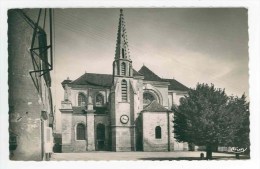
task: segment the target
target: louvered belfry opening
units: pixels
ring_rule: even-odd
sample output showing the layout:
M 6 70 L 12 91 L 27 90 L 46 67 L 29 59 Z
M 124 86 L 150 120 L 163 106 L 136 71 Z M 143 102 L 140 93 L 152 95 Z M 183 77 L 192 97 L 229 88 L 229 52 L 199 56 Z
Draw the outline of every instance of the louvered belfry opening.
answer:
M 126 64 L 123 62 L 121 65 L 121 75 L 125 75 L 126 71 Z
M 121 86 L 122 94 L 122 101 L 126 102 L 127 100 L 127 84 L 126 80 L 122 80 Z
M 122 48 L 122 58 L 125 58 L 125 55 L 124 48 Z

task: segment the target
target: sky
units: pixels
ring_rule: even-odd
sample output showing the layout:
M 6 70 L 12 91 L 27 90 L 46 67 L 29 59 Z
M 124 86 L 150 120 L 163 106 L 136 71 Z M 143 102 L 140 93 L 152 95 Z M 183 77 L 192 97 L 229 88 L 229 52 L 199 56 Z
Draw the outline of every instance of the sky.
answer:
M 249 60 L 248 53 L 248 17 L 246 8 L 148 8 L 144 9 L 133 8 L 123 9 L 130 53 L 134 69 L 139 70 L 143 64 L 159 76 L 165 78 L 173 78 L 190 88 L 195 88 L 197 83 L 212 83 L 218 88 L 225 88 L 227 94 L 241 96 L 244 92 L 248 98 L 249 83 L 248 82 L 248 64 Z M 61 105 L 60 103 L 63 98 L 63 89 L 60 83 L 68 77 L 72 80 L 74 80 L 86 72 L 91 73 L 95 73 L 112 74 L 112 63 L 115 55 L 116 39 L 120 12 L 119 9 L 105 8 L 102 9 L 86 8 L 84 9 L 54 9 L 54 22 L 55 42 L 54 57 L 53 85 L 54 103 L 57 112 Z

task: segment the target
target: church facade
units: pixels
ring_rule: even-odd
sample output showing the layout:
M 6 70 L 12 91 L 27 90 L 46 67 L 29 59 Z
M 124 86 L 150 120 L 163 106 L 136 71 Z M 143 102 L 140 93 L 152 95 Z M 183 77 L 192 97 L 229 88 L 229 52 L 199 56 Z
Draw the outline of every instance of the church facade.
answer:
M 105 74 L 86 73 L 75 80 L 65 80 L 61 83 L 64 89 L 64 99 L 61 103 L 62 145 L 62 152 L 108 151 L 165 151 L 188 150 L 188 143 L 177 143 L 174 138 L 173 127 L 173 118 L 174 112 L 170 111 L 173 105 L 178 105 L 180 98 L 187 94 L 188 88 L 174 79 L 165 79 L 160 77 L 150 70 L 148 67 L 144 66 L 137 72 L 133 67 L 133 62 L 130 57 L 128 47 L 123 11 L 120 9 L 120 16 L 117 37 L 115 57 L 112 65 L 113 75 Z

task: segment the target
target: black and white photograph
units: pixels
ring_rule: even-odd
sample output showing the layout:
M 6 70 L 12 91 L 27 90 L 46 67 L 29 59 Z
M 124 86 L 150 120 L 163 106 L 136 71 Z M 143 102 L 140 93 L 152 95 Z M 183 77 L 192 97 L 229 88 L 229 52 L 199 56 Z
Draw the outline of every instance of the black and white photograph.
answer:
M 256 110 L 252 108 L 257 102 L 252 96 L 251 81 L 254 76 L 252 65 L 252 46 L 250 42 L 251 28 L 250 9 L 242 6 L 232 7 L 94 7 L 80 7 L 75 8 L 41 7 L 10 8 L 6 10 L 7 48 L 6 66 L 7 88 L 7 112 L 0 112 L 8 114 L 7 133 L 8 161 L 12 162 L 37 161 L 60 164 L 67 161 L 100 162 L 104 161 L 155 162 L 186 162 L 199 161 L 206 164 L 214 161 L 215 168 L 218 163 L 250 162 L 255 159 L 255 146 L 253 133 L 255 129 L 253 117 Z

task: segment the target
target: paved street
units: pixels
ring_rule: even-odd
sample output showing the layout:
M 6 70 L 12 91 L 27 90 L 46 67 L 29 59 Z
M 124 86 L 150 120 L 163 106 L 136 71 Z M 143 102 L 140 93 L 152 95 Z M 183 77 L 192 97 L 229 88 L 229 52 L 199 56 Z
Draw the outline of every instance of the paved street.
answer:
M 56 153 L 52 154 L 51 159 L 51 161 L 59 161 L 64 160 L 68 161 L 89 160 L 200 160 L 200 151 L 196 151 L 198 152 L 96 152 L 76 153 Z M 213 159 L 222 160 L 228 159 L 229 160 L 236 160 L 234 154 L 220 153 L 213 153 Z M 206 152 L 203 152 L 205 157 L 206 156 Z M 241 156 L 241 160 L 242 159 L 246 157 Z

